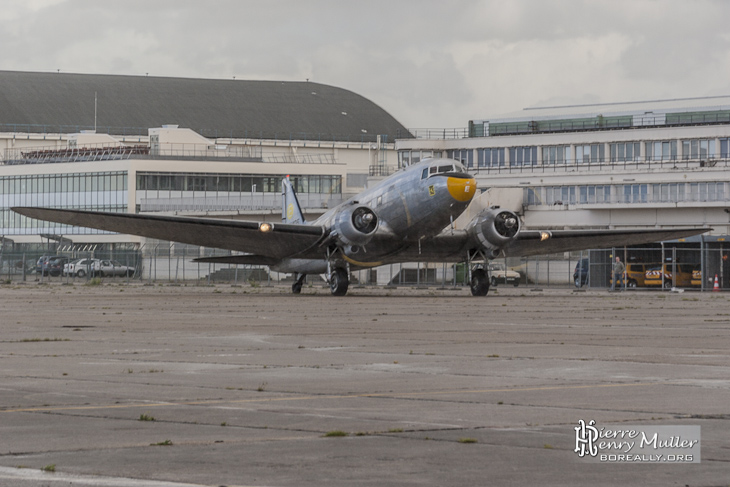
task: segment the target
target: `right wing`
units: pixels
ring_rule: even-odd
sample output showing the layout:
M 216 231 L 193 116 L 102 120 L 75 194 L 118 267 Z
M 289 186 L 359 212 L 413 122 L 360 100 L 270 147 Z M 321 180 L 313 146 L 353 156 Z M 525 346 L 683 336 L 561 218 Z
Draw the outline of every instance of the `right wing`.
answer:
M 580 250 L 617 247 L 623 247 L 627 245 L 637 245 L 678 239 L 700 234 L 712 230 L 712 228 L 683 227 L 668 229 L 598 229 L 576 230 L 555 230 L 543 232 L 536 230 L 520 231 L 515 239 L 505 247 L 504 252 L 507 257 L 537 255 Z M 549 234 L 549 238 L 543 239 L 543 233 Z
M 280 259 L 294 256 L 304 258 L 321 258 L 323 253 L 317 246 L 327 235 L 326 229 L 321 226 L 298 224 L 270 223 L 270 231 L 261 231 L 259 222 L 219 219 L 148 215 L 27 207 L 13 207 L 13 211 L 31 218 L 66 224 L 189 244 L 256 254 L 271 259 Z

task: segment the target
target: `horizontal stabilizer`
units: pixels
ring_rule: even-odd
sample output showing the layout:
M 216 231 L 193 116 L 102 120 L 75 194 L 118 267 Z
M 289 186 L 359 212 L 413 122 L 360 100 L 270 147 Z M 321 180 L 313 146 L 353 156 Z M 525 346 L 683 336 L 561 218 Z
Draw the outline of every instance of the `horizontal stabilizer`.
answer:
M 247 254 L 249 255 L 236 255 L 200 258 L 194 259 L 193 262 L 202 263 L 229 264 L 250 265 L 275 265 L 280 262 L 280 259 L 264 256 Z

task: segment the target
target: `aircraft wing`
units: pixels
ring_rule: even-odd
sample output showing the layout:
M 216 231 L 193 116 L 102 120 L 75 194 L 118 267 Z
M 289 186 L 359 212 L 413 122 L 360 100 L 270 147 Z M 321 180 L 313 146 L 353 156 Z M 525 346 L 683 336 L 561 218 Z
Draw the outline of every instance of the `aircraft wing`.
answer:
M 579 230 L 556 230 L 548 231 L 549 238 L 542 240 L 544 232 L 535 230 L 521 231 L 513 241 L 504 250 L 507 257 L 526 256 L 580 250 L 602 248 L 619 247 L 671 240 L 688 237 L 710 231 L 712 228 L 683 227 L 670 229 L 613 229 Z
M 16 207 L 12 210 L 31 218 L 66 224 L 189 244 L 251 253 L 271 260 L 295 256 L 307 256 L 307 249 L 314 250 L 319 242 L 327 235 L 324 227 L 300 224 L 271 223 L 269 231 L 261 231 L 259 222 L 187 217 L 146 215 L 27 207 Z M 321 250 L 315 254 L 321 256 Z

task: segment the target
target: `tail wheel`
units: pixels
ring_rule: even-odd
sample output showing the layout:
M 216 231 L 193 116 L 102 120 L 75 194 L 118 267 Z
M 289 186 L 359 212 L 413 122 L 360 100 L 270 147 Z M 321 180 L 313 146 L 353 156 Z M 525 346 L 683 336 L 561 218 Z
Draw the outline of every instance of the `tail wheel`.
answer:
M 487 296 L 490 285 L 489 279 L 485 270 L 483 269 L 477 269 L 472 272 L 472 277 L 470 285 L 472 296 Z
M 490 285 L 493 286 L 497 286 L 497 281 L 496 277 L 492 276 L 490 280 Z
M 332 273 L 330 280 L 330 286 L 331 294 L 335 296 L 344 296 L 347 292 L 349 285 L 349 281 L 348 274 L 346 270 L 342 268 L 336 268 Z

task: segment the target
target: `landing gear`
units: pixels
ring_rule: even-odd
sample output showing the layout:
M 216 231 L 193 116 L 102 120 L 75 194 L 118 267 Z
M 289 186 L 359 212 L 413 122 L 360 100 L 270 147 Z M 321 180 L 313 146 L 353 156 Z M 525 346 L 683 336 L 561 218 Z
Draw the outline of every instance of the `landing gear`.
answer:
M 472 296 L 487 296 L 491 284 L 496 286 L 496 281 L 492 276 L 491 280 L 487 270 L 488 266 L 489 260 L 482 250 L 467 251 L 467 257 L 466 261 L 469 271 L 470 281 L 470 288 Z
M 486 296 L 488 293 L 490 285 L 490 281 L 486 271 L 481 268 L 473 270 L 470 285 L 471 292 L 473 296 Z
M 332 270 L 330 277 L 330 288 L 332 296 L 344 296 L 347 292 L 349 285 L 349 279 L 347 270 L 343 268 L 339 267 Z
M 298 278 L 297 279 L 292 285 L 292 293 L 295 294 L 300 294 L 306 274 L 302 274 L 300 275 L 296 275 L 294 276 Z

